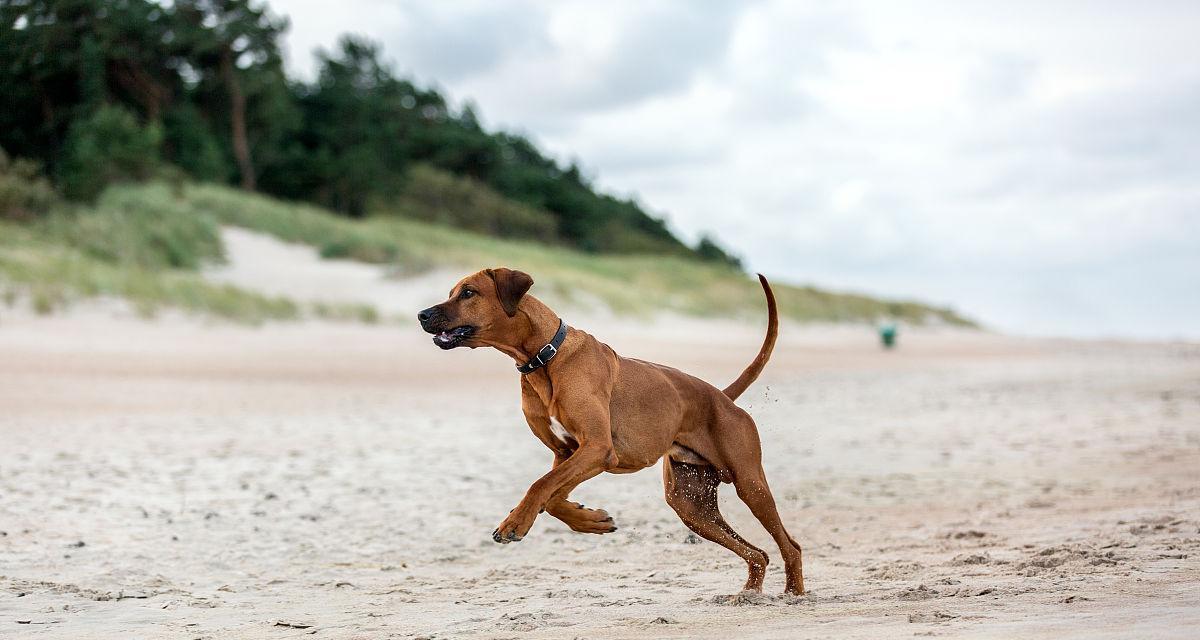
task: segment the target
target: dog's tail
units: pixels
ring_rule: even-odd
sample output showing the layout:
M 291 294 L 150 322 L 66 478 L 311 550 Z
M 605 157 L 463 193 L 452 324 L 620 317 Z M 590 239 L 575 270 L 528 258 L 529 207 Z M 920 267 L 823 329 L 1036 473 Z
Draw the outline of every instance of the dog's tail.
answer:
M 776 301 L 768 281 L 762 274 L 757 274 L 766 297 L 768 314 L 768 328 L 763 344 L 754 360 L 735 381 L 723 390 L 724 394 L 732 399 L 737 399 L 757 378 L 769 360 L 778 335 L 778 318 Z

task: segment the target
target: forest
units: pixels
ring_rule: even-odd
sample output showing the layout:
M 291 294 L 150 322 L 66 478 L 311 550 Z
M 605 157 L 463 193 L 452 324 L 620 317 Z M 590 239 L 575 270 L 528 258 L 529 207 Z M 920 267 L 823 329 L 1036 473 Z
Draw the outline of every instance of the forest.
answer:
M 0 0 L 0 158 L 10 175 L 0 177 L 0 218 L 36 217 L 47 189 L 71 201 L 94 202 L 110 184 L 162 179 L 225 184 L 283 199 L 311 203 L 355 219 L 384 211 L 449 224 L 484 233 L 522 237 L 595 253 L 672 255 L 740 267 L 739 261 L 707 236 L 691 247 L 672 234 L 665 221 L 636 200 L 597 190 L 580 166 L 546 156 L 525 134 L 484 128 L 474 105 L 457 105 L 436 89 L 396 75 L 378 44 L 352 35 L 343 36 L 335 51 L 317 51 L 318 72 L 311 82 L 287 76 L 280 44 L 289 24 L 263 3 L 244 0 Z

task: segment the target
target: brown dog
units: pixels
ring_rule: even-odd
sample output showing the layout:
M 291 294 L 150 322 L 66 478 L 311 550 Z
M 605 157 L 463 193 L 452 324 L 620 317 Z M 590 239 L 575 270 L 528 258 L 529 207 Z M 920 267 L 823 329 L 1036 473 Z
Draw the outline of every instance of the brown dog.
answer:
M 451 291 L 448 300 L 417 314 L 422 327 L 440 348 L 491 346 L 515 359 L 522 374 L 522 409 L 532 431 L 555 455 L 552 469 L 532 485 L 519 503 L 492 534 L 497 543 L 521 541 L 543 510 L 578 532 L 602 534 L 617 530 L 607 513 L 569 501 L 567 496 L 579 484 L 603 472 L 630 473 L 651 466 L 662 457 L 667 502 L 691 531 L 736 553 L 750 566 L 744 590 L 761 591 L 769 556 L 745 540 L 726 523 L 718 509 L 718 484 L 730 483 L 779 546 L 786 568 L 786 594 L 804 594 L 801 548 L 785 530 L 762 469 L 760 443 L 754 419 L 732 402 L 756 379 L 772 352 L 779 327 L 775 299 L 765 277 L 759 276 L 768 303 L 769 329 L 756 359 L 724 392 L 690 375 L 662 365 L 623 357 L 585 331 L 567 327 L 545 304 L 527 293 L 534 280 L 525 273 L 505 268 L 487 269 L 460 280 Z

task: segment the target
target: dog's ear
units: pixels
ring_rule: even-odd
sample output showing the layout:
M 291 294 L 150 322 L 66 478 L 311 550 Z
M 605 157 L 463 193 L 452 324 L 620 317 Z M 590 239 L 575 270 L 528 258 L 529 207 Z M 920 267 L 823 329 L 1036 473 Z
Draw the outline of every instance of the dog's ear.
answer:
M 521 271 L 501 267 L 494 269 L 489 269 L 485 271 L 494 281 L 499 300 L 508 317 L 515 316 L 519 301 L 531 287 L 533 283 L 532 277 Z

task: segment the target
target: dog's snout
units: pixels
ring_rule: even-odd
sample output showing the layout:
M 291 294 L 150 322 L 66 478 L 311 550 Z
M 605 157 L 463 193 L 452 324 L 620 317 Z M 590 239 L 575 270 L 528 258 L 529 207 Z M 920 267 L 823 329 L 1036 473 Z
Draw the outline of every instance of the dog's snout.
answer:
M 417 316 L 422 329 L 428 332 L 434 332 L 443 328 L 446 321 L 446 316 L 443 310 L 436 305 L 418 312 Z

